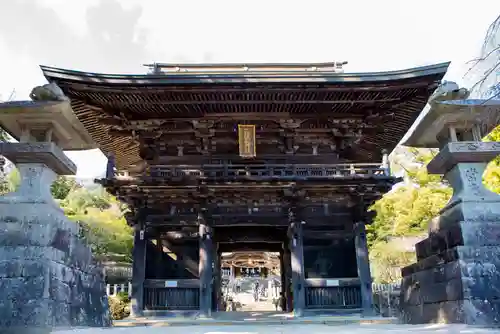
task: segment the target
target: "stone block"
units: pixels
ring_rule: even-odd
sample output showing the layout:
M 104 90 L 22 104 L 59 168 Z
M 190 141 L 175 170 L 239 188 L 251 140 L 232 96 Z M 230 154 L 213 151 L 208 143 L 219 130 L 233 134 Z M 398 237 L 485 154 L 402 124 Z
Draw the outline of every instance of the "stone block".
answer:
M 429 237 L 419 242 L 415 246 L 416 254 L 419 261 L 443 252 L 456 246 L 492 246 L 500 244 L 500 222 L 485 222 L 463 221 L 458 221 L 452 225 L 450 224 L 445 228 L 435 230 L 429 234 Z
M 45 271 L 44 267 L 42 263 L 38 261 L 28 260 L 2 260 L 0 263 L 0 278 L 15 277 L 32 277 L 43 276 Z
M 46 133 L 50 131 L 50 141 L 54 142 L 64 150 L 83 150 L 96 148 L 96 144 L 88 133 L 83 125 L 77 118 L 73 112 L 70 102 L 66 101 L 13 101 L 0 103 L 0 125 L 10 133 L 14 138 L 18 140 L 27 135 L 26 130 L 37 130 L 29 133 L 32 141 L 41 141 L 49 139 Z
M 431 148 L 442 148 L 444 143 L 454 141 L 450 138 L 449 131 L 449 127 L 453 127 L 458 130 L 464 131 L 471 130 L 475 125 L 480 125 L 483 130 L 483 135 L 487 134 L 499 124 L 499 120 L 498 111 L 500 107 L 499 102 L 494 99 L 467 99 L 468 94 L 467 89 L 454 89 L 450 95 L 440 95 L 439 100 L 433 99 L 435 92 L 429 100 L 431 108 L 418 123 L 403 145 L 407 146 Z M 437 92 L 442 88 L 438 87 Z
M 44 275 L 38 276 L 0 277 L 0 287 L 2 294 L 0 305 L 0 315 L 11 311 L 15 314 L 22 312 L 36 313 L 35 322 L 29 322 L 22 316 L 14 318 L 9 322 L 11 326 L 44 326 L 53 327 L 70 325 L 75 326 L 108 326 L 110 322 L 107 307 L 107 298 L 105 298 L 105 289 L 102 276 L 83 272 L 76 268 L 69 267 L 62 263 L 55 262 L 50 259 L 39 259 L 38 271 L 42 267 Z M 11 261 L 13 270 L 9 270 L 9 275 L 22 274 L 25 269 L 33 266 L 32 261 L 24 265 L 21 259 Z M 47 312 L 43 313 L 37 311 L 40 307 L 38 303 L 48 303 Z M 71 314 L 78 314 L 78 318 L 72 318 Z M 31 309 L 26 309 L 25 305 L 31 305 Z M 28 269 L 33 273 L 37 270 Z
M 434 255 L 405 268 L 404 267 L 401 288 L 401 305 L 404 321 L 410 323 L 443 322 L 464 322 L 470 324 L 484 324 L 497 325 L 500 314 L 497 301 L 500 301 L 500 246 L 457 246 L 438 255 Z
M 72 175 L 76 174 L 76 166 L 64 153 L 56 144 L 49 142 L 40 142 L 38 143 L 0 143 L 0 153 L 8 159 L 17 165 L 29 163 L 30 164 L 43 164 L 59 175 Z
M 29 328 L 33 330 L 48 330 L 52 328 L 72 326 L 84 326 L 105 327 L 111 324 L 109 316 L 104 280 L 101 269 L 94 263 L 90 248 L 78 239 L 78 229 L 75 223 L 68 220 L 59 209 L 47 203 L 37 203 L 30 205 L 13 197 L 9 201 L 0 202 L 0 332 L 13 331 Z
M 470 325 L 494 327 L 500 326 L 500 320 L 497 314 L 500 314 L 500 300 L 466 299 L 468 300 L 455 300 L 419 305 L 403 306 L 401 310 L 401 317 L 403 322 L 411 324 L 432 323 L 462 323 Z
M 498 195 L 494 194 L 495 198 L 479 201 L 469 201 L 463 200 L 452 202 L 445 208 L 441 211 L 440 216 L 435 218 L 429 222 L 429 234 L 436 233 L 445 230 L 453 229 L 456 225 L 462 224 L 465 226 L 475 227 L 479 225 L 473 225 L 470 223 L 475 223 L 480 224 L 484 223 L 493 226 L 496 224 L 500 224 L 500 206 L 498 200 Z
M 69 230 L 71 234 L 78 235 L 79 228 L 74 222 L 69 220 L 64 214 L 63 210 L 59 207 L 54 205 L 47 206 L 56 202 L 41 201 L 40 198 L 33 198 L 9 196 L 0 196 L 0 235 L 6 233 L 14 233 L 20 229 L 27 230 L 39 228 L 39 230 L 33 232 L 32 239 L 37 240 L 42 236 L 34 233 L 41 233 L 47 228 L 56 230 L 58 229 Z M 14 228 L 14 231 L 9 231 Z
M 428 172 L 432 174 L 445 174 L 460 163 L 488 163 L 500 154 L 500 143 L 496 142 L 474 142 L 476 141 L 468 142 L 463 141 L 459 142 L 448 142 L 428 165 L 427 168 Z

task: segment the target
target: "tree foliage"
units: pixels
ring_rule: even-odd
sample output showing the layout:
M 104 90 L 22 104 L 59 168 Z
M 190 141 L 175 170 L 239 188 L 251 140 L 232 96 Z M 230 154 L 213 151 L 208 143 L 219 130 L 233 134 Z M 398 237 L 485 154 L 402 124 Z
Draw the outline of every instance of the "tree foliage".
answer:
M 133 243 L 132 229 L 127 225 L 123 215 L 126 208 L 100 186 L 90 190 L 83 187 L 77 187 L 69 192 L 65 198 L 60 202 L 62 207 L 65 211 L 69 218 L 77 222 L 81 226 L 82 235 L 91 247 L 94 255 L 99 259 L 104 259 L 111 255 L 116 254 L 123 255 L 126 261 L 131 261 L 131 254 Z
M 496 193 L 500 194 L 500 155 L 494 161 L 490 162 L 485 172 L 484 177 L 484 182 L 486 187 L 490 190 Z M 484 139 L 487 141 L 493 141 L 500 142 L 500 124 Z
M 406 182 L 387 194 L 372 206 L 372 210 L 376 211 L 377 215 L 372 224 L 367 227 L 368 239 L 373 275 L 376 281 L 383 282 L 390 282 L 396 280 L 399 276 L 400 268 L 413 262 L 415 257 L 413 253 L 401 248 L 395 241 L 404 236 L 420 236 L 425 234 L 428 222 L 442 209 L 451 196 L 451 189 L 444 184 L 441 176 L 427 174 L 426 165 L 433 157 L 432 152 L 422 153 L 414 149 L 409 149 L 414 157 L 410 166 L 399 166 L 407 172 Z
M 73 177 L 71 178 L 62 176 L 58 176 L 58 177 L 51 186 L 51 191 L 55 199 L 59 200 L 63 200 L 69 195 L 71 191 L 80 188 L 80 187 Z

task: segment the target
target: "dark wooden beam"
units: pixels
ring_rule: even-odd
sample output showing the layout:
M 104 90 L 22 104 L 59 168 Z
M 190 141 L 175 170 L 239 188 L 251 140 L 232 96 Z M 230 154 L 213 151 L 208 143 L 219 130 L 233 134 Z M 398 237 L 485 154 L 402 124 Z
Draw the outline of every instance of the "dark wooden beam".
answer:
M 130 119 L 127 123 L 132 127 L 140 125 L 145 126 L 154 126 L 157 124 L 173 124 L 184 123 L 188 124 L 195 120 L 208 120 L 228 122 L 234 123 L 240 120 L 246 120 L 244 121 L 254 120 L 260 123 L 267 120 L 276 121 L 283 119 L 293 118 L 301 120 L 314 120 L 321 122 L 334 121 L 336 125 L 342 125 L 342 122 L 346 122 L 345 125 L 356 125 L 367 123 L 367 114 L 362 112 L 345 114 L 335 114 L 323 112 L 303 113 L 298 114 L 286 111 L 274 112 L 250 112 L 240 113 L 236 112 L 218 113 L 205 113 L 202 118 L 184 117 L 181 116 L 173 118 L 158 118 L 154 117 L 141 119 L 137 118 Z M 110 125 L 120 125 L 119 120 L 111 121 L 113 115 L 111 112 L 108 117 Z M 373 108 L 380 112 L 381 108 Z M 217 129 L 218 132 L 224 129 Z M 189 129 L 194 129 L 190 125 Z M 174 131 L 177 129 L 171 129 Z
M 364 104 L 387 103 L 401 101 L 401 98 L 372 98 L 374 99 L 358 100 L 351 99 L 341 100 L 281 100 L 271 101 L 267 99 L 245 100 L 204 100 L 200 101 L 196 100 L 166 100 L 155 102 L 157 101 L 148 101 L 147 104 L 152 106 L 159 105 L 163 106 L 174 105 L 232 105 L 236 104 L 245 105 L 255 105 L 259 104 L 270 105 L 282 105 L 305 104 L 324 104 L 331 105 L 346 104 L 350 105 L 355 104 Z M 145 104 L 141 101 L 130 101 L 124 102 L 118 101 L 110 102 L 110 106 L 115 107 L 125 106 L 129 107 L 134 105 Z
M 198 279 L 148 279 L 144 282 L 145 287 L 150 288 L 165 288 L 165 285 L 166 281 L 171 281 L 175 280 L 177 283 L 177 287 L 180 288 L 198 288 L 200 284 L 200 280 Z
M 265 92 L 288 93 L 341 92 L 384 92 L 401 91 L 409 89 L 420 89 L 424 92 L 428 90 L 434 90 L 438 85 L 434 77 L 427 80 L 422 81 L 418 80 L 409 80 L 405 82 L 396 82 L 384 83 L 379 85 L 367 84 L 362 83 L 356 86 L 349 85 L 341 86 L 337 84 L 329 86 L 327 83 L 320 87 L 316 84 L 301 84 L 301 87 L 291 87 L 284 84 L 274 83 L 268 83 L 264 86 L 260 86 L 256 87 L 252 84 L 246 85 L 237 84 L 236 86 L 228 84 L 223 85 L 219 84 L 215 86 L 210 85 L 204 86 L 197 85 L 195 86 L 190 85 L 186 86 L 177 85 L 173 86 L 161 86 L 161 92 L 178 93 L 191 93 L 195 94 L 228 92 L 226 93 L 253 93 L 251 92 L 260 93 Z M 86 85 L 78 84 L 78 89 L 80 92 L 101 93 L 103 89 L 101 86 Z M 123 93 L 124 89 L 121 87 L 114 88 L 109 86 L 104 89 L 108 93 Z M 152 91 L 151 87 L 148 91 L 143 90 L 144 93 Z
M 153 177 L 138 177 L 95 180 L 99 184 L 105 187 L 120 187 L 127 192 L 127 188 L 132 191 L 142 189 L 146 192 L 192 191 L 197 189 L 197 183 L 205 183 L 211 192 L 223 191 L 251 192 L 257 190 L 269 189 L 267 190 L 282 189 L 288 187 L 292 184 L 297 184 L 303 188 L 314 189 L 325 189 L 333 190 L 340 187 L 355 187 L 360 185 L 375 186 L 384 185 L 391 186 L 396 183 L 397 178 L 383 175 L 372 175 L 321 176 L 285 176 L 281 177 L 267 176 L 255 176 L 213 177 L 205 177 L 193 175 L 180 176 L 157 175 Z
M 234 243 L 230 243 L 218 242 L 218 248 L 219 252 L 253 251 L 279 252 L 283 250 L 283 243 L 279 242 L 256 242 Z
M 220 164 L 226 163 L 237 164 L 249 164 L 248 160 L 236 154 L 226 154 L 224 155 L 212 155 L 208 157 L 199 155 L 185 155 L 181 156 L 173 155 L 160 156 L 150 163 L 153 165 L 169 165 L 176 164 L 185 165 Z M 258 155 L 254 160 L 253 158 L 252 163 L 259 162 L 264 164 L 266 163 L 276 164 L 280 163 L 295 164 L 337 164 L 346 163 L 335 153 L 323 153 L 318 155 L 306 154 L 295 154 L 291 156 L 272 154 L 274 155 Z
M 316 231 L 304 230 L 303 233 L 304 238 L 308 238 L 309 240 L 314 239 L 326 239 L 331 240 L 329 239 L 347 238 L 353 236 L 353 234 L 352 230 L 348 231 L 339 231 L 335 230 L 333 231 L 325 229 L 326 230 L 320 231 Z
M 215 230 L 214 236 L 214 240 L 220 242 L 282 242 L 286 240 L 286 229 L 282 228 L 268 227 L 261 227 L 257 229 L 254 227 L 220 227 Z
M 255 227 L 264 226 L 280 226 L 284 227 L 288 226 L 287 217 L 284 215 L 279 217 L 265 216 L 243 216 L 237 217 L 228 215 L 226 216 L 213 216 L 210 218 L 214 227 L 240 227 L 251 226 Z M 301 217 L 311 226 L 343 226 L 351 223 L 351 218 L 347 215 L 327 215 L 305 215 Z M 157 217 L 153 219 L 147 219 L 147 226 L 156 227 L 173 227 L 196 226 L 196 219 L 194 216 L 189 219 L 177 218 L 163 218 Z

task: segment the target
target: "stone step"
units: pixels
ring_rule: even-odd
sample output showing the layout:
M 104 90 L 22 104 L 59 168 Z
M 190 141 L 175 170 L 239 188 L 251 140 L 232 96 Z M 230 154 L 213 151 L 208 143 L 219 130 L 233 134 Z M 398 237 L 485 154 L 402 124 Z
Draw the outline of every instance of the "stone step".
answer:
M 246 325 L 296 325 L 300 324 L 333 325 L 362 324 L 394 324 L 398 323 L 398 318 L 390 317 L 385 318 L 379 317 L 343 316 L 318 316 L 295 318 L 287 314 L 281 313 L 283 317 L 268 317 L 265 313 L 261 313 L 258 317 L 252 316 L 250 312 L 226 312 L 228 317 L 218 318 L 199 318 L 195 319 L 183 318 L 143 318 L 120 320 L 113 323 L 114 327 L 142 327 L 147 326 L 158 327 L 181 326 L 223 326 Z M 276 314 L 276 312 L 266 312 L 271 315 Z M 234 313 L 234 318 L 232 318 L 230 313 Z

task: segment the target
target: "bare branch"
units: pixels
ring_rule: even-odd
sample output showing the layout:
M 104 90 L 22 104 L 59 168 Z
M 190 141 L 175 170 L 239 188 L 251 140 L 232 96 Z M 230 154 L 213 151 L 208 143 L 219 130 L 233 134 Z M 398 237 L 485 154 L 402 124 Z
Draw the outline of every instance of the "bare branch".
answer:
M 468 64 L 474 62 L 474 63 L 466 72 L 463 77 L 467 76 L 470 72 L 473 69 L 482 61 L 484 61 L 490 57 L 494 52 L 499 51 L 500 51 L 500 45 L 493 49 L 485 55 L 471 60 L 466 62 L 466 64 Z
M 492 88 L 498 86 L 498 74 L 500 74 L 500 14 L 490 25 L 485 36 L 479 57 L 468 62 L 466 64 L 473 63 L 465 73 L 464 77 L 472 75 L 474 83 L 471 88 L 471 92 L 476 93 L 484 98 L 488 98 L 488 101 L 498 96 L 497 90 Z M 491 93 L 493 96 L 489 96 Z
M 11 101 L 15 98 L 16 94 L 16 90 L 14 88 L 11 92 L 7 101 Z
M 490 97 L 489 97 L 482 102 L 481 105 L 484 104 L 493 99 L 495 99 L 495 98 L 500 96 L 500 89 L 499 91 Z
M 482 78 L 471 87 L 471 91 L 472 90 L 477 87 L 481 87 L 489 76 L 489 75 L 493 74 L 493 72 L 500 68 L 500 62 L 499 62 L 486 71 L 485 71 Z M 499 49 L 500 51 L 500 48 Z

